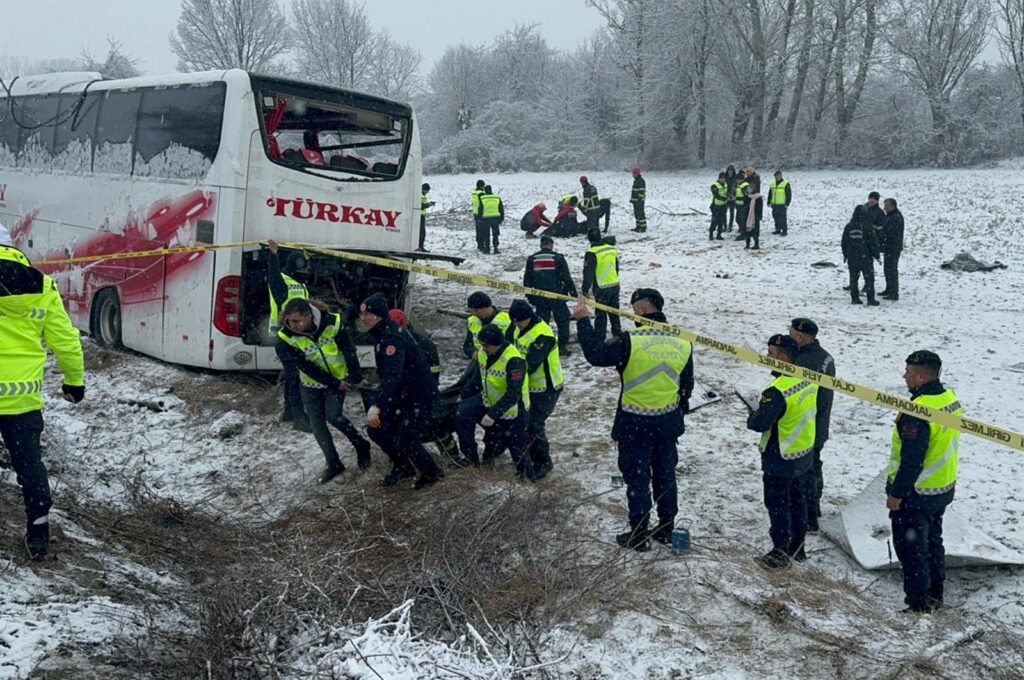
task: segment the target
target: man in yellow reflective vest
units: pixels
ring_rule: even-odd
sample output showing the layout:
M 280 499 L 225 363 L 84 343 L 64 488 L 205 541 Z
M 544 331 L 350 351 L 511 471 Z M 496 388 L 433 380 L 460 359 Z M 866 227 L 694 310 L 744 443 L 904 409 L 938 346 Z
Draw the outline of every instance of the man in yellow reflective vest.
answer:
M 47 353 L 42 341 L 56 357 L 58 366 L 64 377 L 62 393 L 65 400 L 78 404 L 84 397 L 84 363 L 79 331 L 71 324 L 56 286 L 52 279 L 30 265 L 28 258 L 13 246 L 4 229 L 0 243 L 0 433 L 21 487 L 27 519 L 27 528 L 24 542 L 30 558 L 37 561 L 46 558 L 49 548 L 49 529 L 48 516 L 51 500 L 47 471 L 41 459 L 40 436 L 43 429 L 43 379 Z
M 585 301 L 582 297 L 571 314 L 577 322 L 577 334 L 587 360 L 593 366 L 613 366 L 619 371 L 622 385 L 611 436 L 618 443 L 618 466 L 626 486 L 630 529 L 615 536 L 619 546 L 640 551 L 650 550 L 650 537 L 662 544 L 670 544 L 678 507 L 675 468 L 678 461 L 677 438 L 685 432 L 684 415 L 688 410 L 688 399 L 693 389 L 693 361 L 691 344 L 669 332 L 652 326 L 639 326 L 635 331 L 623 333 L 607 342 L 601 340 L 591 326 Z M 664 301 L 660 293 L 652 288 L 640 288 L 630 297 L 634 313 L 654 322 L 668 322 L 662 311 Z M 658 515 L 657 524 L 651 529 L 652 487 Z
M 813 466 L 818 385 L 777 371 L 772 371 L 773 380 L 762 393 L 758 407 L 749 414 L 746 428 L 762 433 L 759 444 L 763 477 L 764 502 L 769 515 L 772 550 L 757 560 L 767 570 L 788 568 L 791 559 L 806 560 L 804 542 L 808 526 L 806 491 L 808 473 Z M 768 357 L 795 365 L 799 350 L 797 342 L 787 335 L 773 335 L 768 342 Z
M 591 229 L 587 234 L 590 245 L 584 256 L 584 265 L 581 292 L 585 297 L 593 290 L 594 302 L 619 309 L 620 303 L 619 263 L 615 247 L 605 242 L 599 230 Z M 618 315 L 611 315 L 599 309 L 595 311 L 594 329 L 602 342 L 606 336 L 606 330 L 610 315 L 611 334 L 615 337 L 621 333 L 621 321 Z
M 488 239 L 493 243 L 493 254 L 499 254 L 500 225 L 504 219 L 504 206 L 500 196 L 494 193 L 490 185 L 485 185 L 483 194 L 479 198 L 479 205 L 478 214 L 481 220 L 483 236 L 482 251 L 486 254 L 492 253 L 492 246 Z
M 768 198 L 769 205 L 771 206 L 774 229 L 773 233 L 784 236 L 788 235 L 787 217 L 788 207 L 792 200 L 792 190 L 789 181 L 783 178 L 782 170 L 776 170 L 774 174 L 774 181 L 770 184 Z
M 906 612 L 927 613 L 943 605 L 945 572 L 942 521 L 945 509 L 953 500 L 957 475 L 959 431 L 900 412 L 893 428 L 888 476 L 886 505 L 890 512 L 894 548 L 902 567 Z M 940 382 L 941 358 L 933 352 L 919 349 L 907 357 L 904 378 L 913 402 L 956 416 L 961 415 L 961 407 L 955 393 Z
M 488 242 L 488 235 L 483 226 L 483 222 L 479 215 L 480 213 L 480 197 L 483 195 L 486 184 L 483 179 L 478 179 L 471 195 L 471 209 L 474 221 L 477 245 L 478 251 L 483 252 Z
M 738 226 L 738 233 L 734 240 L 738 241 L 746 239 L 746 228 L 749 204 L 747 195 L 747 191 L 749 184 L 744 170 L 740 170 L 737 174 L 734 189 L 734 200 L 736 215 L 736 222 Z
M 529 444 L 529 454 L 538 479 L 544 478 L 553 467 L 545 426 L 560 397 L 564 381 L 558 346 L 554 332 L 546 322 L 540 319 L 527 301 L 521 299 L 513 301 L 508 313 L 513 323 L 506 334 L 523 356 L 527 365 L 530 402 L 528 426 Z
M 711 186 L 711 194 L 712 198 L 710 207 L 711 211 L 711 221 L 709 229 L 709 240 L 715 240 L 716 236 L 718 240 L 723 240 L 722 234 L 726 227 L 726 212 L 728 201 L 728 189 L 725 172 L 720 172 L 717 179 Z
M 284 392 L 284 407 L 281 422 L 292 423 L 293 428 L 299 431 L 308 432 L 312 431 L 304 411 L 301 396 L 299 374 L 292 353 L 288 352 L 282 341 L 277 335 L 280 328 L 280 312 L 291 299 L 309 299 L 308 288 L 299 279 L 304 277 L 309 264 L 301 251 L 294 251 L 286 259 L 283 268 L 280 261 L 278 244 L 273 240 L 268 240 L 266 260 L 266 281 L 268 286 L 270 310 L 269 317 L 269 330 L 275 337 L 275 352 L 282 366 L 282 373 Z

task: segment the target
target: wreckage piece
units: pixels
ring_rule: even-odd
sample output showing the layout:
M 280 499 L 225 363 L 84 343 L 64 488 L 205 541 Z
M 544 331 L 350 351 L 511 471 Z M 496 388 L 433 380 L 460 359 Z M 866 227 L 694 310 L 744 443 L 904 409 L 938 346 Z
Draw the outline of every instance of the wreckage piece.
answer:
M 900 566 L 892 545 L 891 524 L 885 504 L 887 472 L 883 470 L 861 493 L 852 499 L 836 514 L 823 517 L 820 522 L 823 532 L 866 570 L 896 569 Z M 1005 546 L 973 526 L 958 513 L 955 502 L 945 512 L 943 520 L 943 537 L 947 567 L 1010 565 L 1024 565 L 1024 555 Z
M 1008 269 L 1006 265 L 997 260 L 991 265 L 983 261 L 978 260 L 966 252 L 960 252 L 951 260 L 942 264 L 940 268 L 946 270 L 969 272 L 983 271 L 986 272 L 998 269 Z

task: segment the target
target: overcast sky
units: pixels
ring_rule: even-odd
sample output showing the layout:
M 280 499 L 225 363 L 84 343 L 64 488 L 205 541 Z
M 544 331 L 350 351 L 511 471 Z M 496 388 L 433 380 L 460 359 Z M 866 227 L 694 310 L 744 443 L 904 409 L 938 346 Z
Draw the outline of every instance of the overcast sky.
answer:
M 180 12 L 181 0 L 3 0 L 3 39 L 0 43 L 0 54 L 40 59 L 62 57 L 77 57 L 83 46 L 100 57 L 105 53 L 107 35 L 122 41 L 126 50 L 140 61 L 140 69 L 148 74 L 176 71 L 176 59 L 168 48 L 168 36 L 176 25 Z M 487 43 L 516 23 L 537 24 L 552 46 L 570 50 L 603 24 L 599 14 L 582 0 L 446 0 L 435 2 L 427 0 L 365 0 L 366 9 L 374 28 L 388 27 L 394 38 L 412 45 L 423 54 L 424 75 L 447 45 L 463 42 L 474 44 Z

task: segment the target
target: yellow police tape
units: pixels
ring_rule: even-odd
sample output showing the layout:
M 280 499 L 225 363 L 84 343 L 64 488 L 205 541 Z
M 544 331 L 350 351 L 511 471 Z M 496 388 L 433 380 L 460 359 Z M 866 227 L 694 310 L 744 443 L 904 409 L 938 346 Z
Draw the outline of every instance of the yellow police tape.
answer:
M 588 301 L 588 306 L 635 321 L 661 328 L 692 343 L 729 356 L 744 362 L 801 378 L 846 395 L 949 427 L 970 435 L 1019 450 L 1024 452 L 1024 434 L 970 418 L 956 416 L 892 394 L 767 357 L 746 348 L 695 333 L 670 324 L 653 322 L 628 311 Z M 462 273 L 439 267 L 361 253 L 292 242 L 280 242 L 281 246 L 422 274 L 463 284 L 486 287 L 522 295 L 529 295 L 574 302 L 572 297 L 475 274 Z M 261 245 L 260 240 L 234 243 L 174 247 L 144 251 L 126 252 L 44 261 L 36 265 L 53 265 L 113 259 L 120 259 Z

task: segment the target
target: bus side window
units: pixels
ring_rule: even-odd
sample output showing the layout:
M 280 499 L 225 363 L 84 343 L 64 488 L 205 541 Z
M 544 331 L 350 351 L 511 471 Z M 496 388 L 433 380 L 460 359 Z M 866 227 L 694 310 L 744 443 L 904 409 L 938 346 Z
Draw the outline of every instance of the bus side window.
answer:
M 147 90 L 143 92 L 139 113 L 138 133 L 133 175 L 192 180 L 201 180 L 209 171 L 216 157 L 220 144 L 226 86 L 222 81 L 210 85 Z
M 16 101 L 14 109 L 15 121 L 20 128 L 20 138 L 17 162 L 18 167 L 45 169 L 49 168 L 53 145 L 54 129 L 57 113 L 58 96 L 51 95 L 24 97 Z
M 81 96 L 77 94 L 65 94 L 60 96 L 58 115 L 59 124 L 56 128 L 53 153 L 53 169 L 57 171 L 89 173 L 92 167 L 93 142 L 101 94 L 87 94 L 76 114 L 72 114 Z
M 107 91 L 102 99 L 98 116 L 98 122 L 95 139 L 95 148 L 93 166 L 94 172 L 130 175 L 132 168 L 132 148 L 135 136 L 140 98 L 140 93 L 136 91 Z

